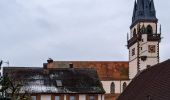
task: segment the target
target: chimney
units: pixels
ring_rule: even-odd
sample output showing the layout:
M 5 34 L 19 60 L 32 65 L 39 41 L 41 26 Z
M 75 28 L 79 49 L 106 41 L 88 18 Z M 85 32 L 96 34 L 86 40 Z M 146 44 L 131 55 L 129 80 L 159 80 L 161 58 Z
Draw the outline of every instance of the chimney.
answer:
M 52 58 L 49 58 L 47 61 L 47 70 L 49 68 L 53 68 L 54 67 L 54 63 L 52 62 L 54 62 Z
M 69 66 L 69 68 L 74 68 L 73 63 L 70 63 Z
M 51 63 L 53 63 L 53 59 L 51 58 L 50 58 L 47 60 L 48 64 Z

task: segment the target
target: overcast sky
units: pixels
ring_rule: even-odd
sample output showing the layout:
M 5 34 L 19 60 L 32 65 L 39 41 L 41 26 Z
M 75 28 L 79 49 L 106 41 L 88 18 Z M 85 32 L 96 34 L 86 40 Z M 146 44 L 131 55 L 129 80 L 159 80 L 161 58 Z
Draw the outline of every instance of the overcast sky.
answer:
M 0 43 L 1 47 L 0 54 L 0 59 L 10 62 L 10 66 L 41 66 L 48 58 L 52 58 L 55 60 L 80 60 L 115 61 L 128 61 L 128 51 L 126 47 L 126 35 L 129 31 L 129 27 L 131 23 L 131 19 L 133 10 L 134 0 L 0 0 Z M 170 49 L 170 42 L 169 44 L 170 36 L 170 0 L 154 0 L 157 13 L 157 17 L 159 20 L 159 24 L 162 24 L 162 32 L 164 37 L 161 43 L 161 52 L 160 50 L 161 58 L 161 62 L 169 58 L 170 58 L 170 53 L 168 52 Z

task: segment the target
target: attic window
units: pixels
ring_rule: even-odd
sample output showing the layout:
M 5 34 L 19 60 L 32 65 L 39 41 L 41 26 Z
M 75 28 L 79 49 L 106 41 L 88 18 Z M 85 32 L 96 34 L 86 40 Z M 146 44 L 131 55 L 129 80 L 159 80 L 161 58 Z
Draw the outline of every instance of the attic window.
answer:
M 60 80 L 56 80 L 56 83 L 58 87 L 62 87 L 62 81 Z

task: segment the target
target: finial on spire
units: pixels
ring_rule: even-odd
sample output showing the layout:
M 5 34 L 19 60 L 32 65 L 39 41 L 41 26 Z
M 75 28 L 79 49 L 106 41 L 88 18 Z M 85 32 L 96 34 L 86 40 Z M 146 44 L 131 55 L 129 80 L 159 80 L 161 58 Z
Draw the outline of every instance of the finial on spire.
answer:
M 155 11 L 154 1 L 152 0 L 151 0 L 150 5 L 150 7 L 151 11 Z
M 161 23 L 160 26 L 160 35 L 162 32 Z
M 133 13 L 132 20 L 133 21 L 134 21 L 136 16 L 137 4 L 136 0 L 135 0 L 134 5 Z
M 129 33 L 127 33 L 127 42 L 129 39 Z

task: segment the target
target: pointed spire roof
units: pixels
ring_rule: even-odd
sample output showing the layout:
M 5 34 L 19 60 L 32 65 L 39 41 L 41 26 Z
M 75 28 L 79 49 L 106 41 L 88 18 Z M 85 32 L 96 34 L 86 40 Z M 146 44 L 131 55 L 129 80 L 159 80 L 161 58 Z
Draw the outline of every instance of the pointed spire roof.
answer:
M 134 4 L 133 15 L 132 20 L 134 20 L 136 15 L 137 5 L 136 0 L 135 0 Z
M 152 0 L 151 0 L 150 5 L 150 9 L 151 11 L 155 11 L 154 1 Z
M 143 8 L 143 0 L 137 0 L 138 11 L 139 10 L 141 10 L 142 12 Z
M 153 0 L 137 0 L 137 3 L 136 1 L 136 0 L 135 0 L 133 14 L 132 19 L 132 23 L 131 27 L 133 27 L 133 24 L 134 26 L 136 22 L 143 21 L 152 21 L 157 22 L 156 13 L 155 9 L 154 2 Z

